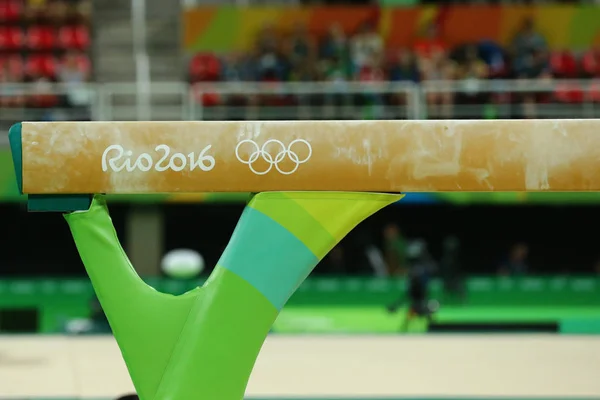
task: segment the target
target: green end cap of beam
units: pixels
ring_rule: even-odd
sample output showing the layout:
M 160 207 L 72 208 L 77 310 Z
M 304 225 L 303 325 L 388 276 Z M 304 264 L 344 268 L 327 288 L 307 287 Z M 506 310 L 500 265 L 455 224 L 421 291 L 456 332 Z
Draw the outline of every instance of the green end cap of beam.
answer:
M 22 168 L 23 164 L 22 159 L 22 123 L 16 123 L 10 128 L 8 136 L 9 136 L 9 140 L 15 172 L 19 193 L 23 194 Z
M 93 195 L 28 195 L 28 211 L 33 212 L 56 212 L 67 213 L 77 211 L 87 211 L 91 206 Z
M 92 195 L 28 195 L 28 211 L 39 212 L 62 212 L 85 211 L 90 208 L 92 201 Z M 17 123 L 12 126 L 9 131 L 9 140 L 19 193 L 23 194 L 23 159 L 22 136 L 22 123 Z

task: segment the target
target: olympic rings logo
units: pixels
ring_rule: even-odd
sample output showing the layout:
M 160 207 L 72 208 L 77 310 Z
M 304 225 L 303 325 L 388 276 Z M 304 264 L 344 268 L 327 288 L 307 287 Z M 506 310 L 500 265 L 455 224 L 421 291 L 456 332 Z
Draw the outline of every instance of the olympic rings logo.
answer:
M 254 141 L 250 139 L 246 139 L 239 142 L 235 150 L 235 155 L 240 162 L 249 166 L 250 170 L 257 175 L 264 175 L 270 172 L 274 168 L 280 173 L 284 175 L 290 175 L 297 171 L 300 165 L 305 163 L 312 157 L 312 147 L 308 141 L 301 139 L 295 139 L 286 147 L 281 141 L 274 139 L 267 140 L 261 147 Z M 302 160 L 293 148 L 302 145 L 306 147 L 308 151 L 307 155 Z M 240 148 L 246 144 L 250 145 L 252 150 L 247 158 L 243 158 L 240 154 Z M 268 165 L 265 171 L 258 171 L 253 165 L 261 158 Z M 283 170 L 280 165 L 286 158 L 290 160 L 294 166 L 291 170 Z M 269 145 L 275 145 L 280 149 L 274 157 L 268 149 Z

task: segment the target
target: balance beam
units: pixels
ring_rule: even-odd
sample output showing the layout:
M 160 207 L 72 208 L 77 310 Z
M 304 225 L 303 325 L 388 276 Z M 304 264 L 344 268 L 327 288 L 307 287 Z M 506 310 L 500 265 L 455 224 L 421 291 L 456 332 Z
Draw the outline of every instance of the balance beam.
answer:
M 384 207 L 401 199 L 403 191 L 600 191 L 600 120 L 530 120 L 526 121 L 385 121 L 263 122 L 92 122 L 22 123 L 12 127 L 9 136 L 20 191 L 29 195 L 29 209 L 64 212 L 83 263 L 108 319 L 140 399 L 145 400 L 242 400 L 256 357 L 279 312 L 296 289 L 326 254 L 363 220 Z M 102 193 L 195 192 L 200 191 L 245 191 L 258 193 L 249 200 L 228 245 L 205 285 L 180 296 L 168 296 L 148 287 L 135 272 L 119 242 Z
M 116 194 L 198 192 L 331 191 L 374 192 L 493 191 L 600 191 L 600 120 L 582 120 L 364 121 L 168 122 L 25 122 L 11 128 L 10 141 L 21 191 L 26 194 L 40 195 L 105 193 Z

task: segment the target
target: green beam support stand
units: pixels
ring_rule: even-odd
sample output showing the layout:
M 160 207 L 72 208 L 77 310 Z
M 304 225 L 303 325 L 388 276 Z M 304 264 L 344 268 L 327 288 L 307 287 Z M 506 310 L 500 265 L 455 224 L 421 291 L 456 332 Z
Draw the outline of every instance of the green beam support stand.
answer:
M 246 207 L 227 247 L 210 277 L 204 285 L 180 296 L 163 294 L 146 285 L 139 277 L 122 249 L 112 224 L 104 198 L 96 195 L 89 210 L 65 215 L 81 257 L 119 345 L 139 397 L 143 400 L 242 400 L 253 367 L 264 340 L 283 306 L 320 260 L 356 225 L 378 210 L 400 199 L 401 195 L 363 193 L 317 192 L 270 192 L 255 194 Z

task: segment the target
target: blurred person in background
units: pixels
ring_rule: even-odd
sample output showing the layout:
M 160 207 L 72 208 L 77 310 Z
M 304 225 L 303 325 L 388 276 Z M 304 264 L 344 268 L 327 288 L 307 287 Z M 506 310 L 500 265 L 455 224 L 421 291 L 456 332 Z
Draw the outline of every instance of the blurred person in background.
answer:
M 420 74 L 416 58 L 413 52 L 407 48 L 403 48 L 391 56 L 387 71 L 388 79 L 392 82 L 400 82 L 419 83 L 420 79 Z M 389 100 L 389 104 L 396 105 L 403 105 L 407 103 L 407 94 L 402 92 L 392 93 L 388 96 Z
M 442 256 L 439 265 L 439 271 L 442 281 L 445 294 L 452 299 L 456 299 L 460 301 L 464 301 L 465 293 L 465 287 L 464 283 L 465 277 L 463 273 L 460 257 L 460 240 L 455 236 L 452 235 L 445 238 L 442 244 Z
M 257 81 L 257 76 L 256 65 L 249 54 L 241 52 L 232 52 L 223 57 L 222 73 L 222 77 L 225 82 L 242 82 L 247 81 L 252 82 Z
M 258 75 L 257 65 L 251 54 L 240 52 L 232 52 L 223 57 L 222 70 L 222 80 L 227 83 L 250 82 L 254 82 L 258 81 Z M 237 106 L 250 105 L 256 106 L 258 102 L 258 96 L 253 94 L 235 93 L 231 93 L 225 96 L 225 101 L 228 105 L 233 107 Z M 235 120 L 241 117 L 234 112 L 235 108 L 231 108 L 231 115 L 227 116 L 227 119 Z
M 137 394 L 130 394 L 128 395 L 122 396 L 116 399 L 117 400 L 139 400 L 139 398 Z
M 348 42 L 344 31 L 339 24 L 332 24 L 327 33 L 322 40 L 319 47 L 319 54 L 320 58 L 327 61 L 335 59 L 344 63 L 348 61 L 349 53 Z
M 384 255 L 388 268 L 388 272 L 390 276 L 398 276 L 403 275 L 408 267 L 407 262 L 407 243 L 398 226 L 392 223 L 386 226 L 383 233 L 384 237 Z
M 408 246 L 406 251 L 408 268 L 406 275 L 407 281 L 406 296 L 402 296 L 387 307 L 389 312 L 394 313 L 405 303 L 408 303 L 408 308 L 400 331 L 406 332 L 410 327 L 411 322 L 416 318 L 425 318 L 430 322 L 439 305 L 437 302 L 433 301 L 429 298 L 429 284 L 432 276 L 437 268 L 436 264 L 428 250 L 427 243 L 423 240 L 415 240 Z
M 359 103 L 363 108 L 362 120 L 377 119 L 382 116 L 383 108 L 382 106 L 383 102 L 383 96 L 380 92 L 365 90 L 360 96 Z M 356 80 L 363 83 L 372 83 L 383 82 L 386 80 L 385 73 L 378 61 L 374 60 L 371 62 L 363 66 L 359 72 Z
M 513 63 L 518 71 L 524 65 L 529 64 L 529 58 L 535 53 L 540 51 L 547 50 L 547 44 L 546 40 L 542 34 L 538 32 L 535 28 L 534 20 L 530 17 L 524 19 L 521 26 L 514 37 L 511 44 L 511 48 L 513 59 Z
M 425 25 L 420 35 L 415 41 L 413 45 L 413 50 L 419 59 L 428 59 L 437 53 L 445 53 L 448 49 L 447 45 L 442 39 L 439 33 L 438 26 L 434 21 L 431 21 Z
M 291 34 L 286 44 L 287 50 L 286 48 L 287 57 L 291 65 L 292 70 L 306 70 L 309 63 L 313 64 L 316 58 L 316 48 L 314 38 L 310 34 L 305 24 L 298 22 L 294 26 Z
M 464 58 L 457 64 L 457 78 L 461 85 L 461 91 L 457 98 L 457 102 L 463 104 L 483 104 L 487 103 L 489 97 L 488 93 L 482 91 L 482 82 L 488 78 L 489 74 L 489 70 L 488 65 L 484 62 L 480 56 L 476 45 L 468 45 L 464 51 Z M 481 118 L 481 114 L 473 114 L 467 115 L 467 117 Z
M 409 82 L 418 83 L 420 80 L 420 75 L 416 57 L 408 48 L 401 48 L 392 59 L 389 68 L 388 73 L 390 81 L 397 82 Z
M 523 243 L 516 243 L 510 250 L 507 258 L 501 265 L 499 269 L 499 274 L 505 276 L 511 276 L 516 277 L 525 275 L 529 272 L 529 268 L 527 260 L 529 252 L 529 248 L 527 244 Z
M 524 19 L 521 26 L 512 40 L 511 47 L 513 71 L 514 75 L 517 79 L 532 80 L 548 80 L 552 77 L 550 67 L 548 48 L 546 39 L 541 33 L 536 30 L 533 18 L 529 17 Z M 530 118 L 536 118 L 537 110 L 536 103 L 543 100 L 545 93 L 525 92 L 522 96 L 522 111 L 519 117 Z
M 59 64 L 57 73 L 58 81 L 64 85 L 66 89 L 66 106 L 73 109 L 74 120 L 90 120 L 88 109 L 90 102 L 90 92 L 85 84 L 89 81 L 90 75 L 89 70 L 81 64 L 78 52 L 68 52 L 63 61 Z
M 429 58 L 420 58 L 419 64 L 422 80 L 425 82 L 430 81 L 437 87 L 443 88 L 443 81 L 451 81 L 455 79 L 457 69 L 455 64 L 447 55 L 445 51 L 435 49 Z M 453 91 L 447 90 L 442 90 L 438 92 L 429 90 L 426 94 L 426 99 L 429 112 L 428 115 L 433 118 L 438 118 L 451 119 L 453 114 L 454 95 Z
M 268 82 L 281 81 L 287 77 L 287 65 L 281 54 L 281 45 L 278 33 L 273 25 L 269 24 L 259 32 L 256 43 L 256 57 L 258 66 L 259 80 Z
M 350 45 L 351 58 L 354 70 L 354 76 L 359 76 L 363 68 L 376 68 L 381 65 L 384 45 L 383 40 L 379 34 L 377 33 L 373 24 L 369 22 L 364 22 L 359 28 L 356 34 L 352 37 Z
M 549 52 L 544 49 L 540 49 L 533 52 L 525 58 L 521 64 L 515 67 L 518 78 L 528 81 L 538 81 L 537 85 L 544 84 L 548 89 L 552 89 L 552 72 L 550 64 Z M 536 104 L 546 102 L 550 100 L 552 94 L 549 90 L 545 91 L 540 87 L 540 92 L 525 92 L 522 96 L 522 109 L 520 117 L 532 119 L 538 117 L 537 108 Z

